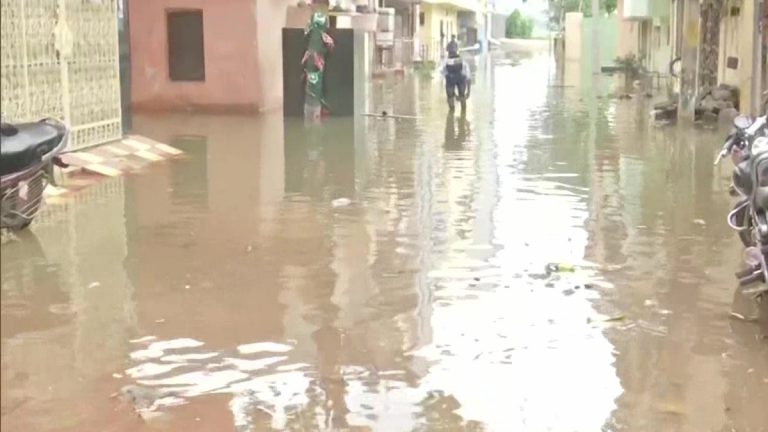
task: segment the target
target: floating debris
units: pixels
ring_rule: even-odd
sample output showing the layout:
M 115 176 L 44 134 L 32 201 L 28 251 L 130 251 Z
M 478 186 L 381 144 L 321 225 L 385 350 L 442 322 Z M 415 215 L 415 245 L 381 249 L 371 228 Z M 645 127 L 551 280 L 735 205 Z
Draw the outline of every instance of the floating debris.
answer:
M 730 317 L 734 319 L 736 319 L 747 322 L 754 322 L 758 321 L 758 317 L 747 317 L 739 313 L 735 312 L 730 312 Z
M 76 313 L 76 307 L 70 304 L 63 303 L 61 304 L 53 304 L 49 306 L 49 311 L 54 314 L 61 315 L 65 315 L 72 314 Z
M 644 302 L 644 306 L 649 307 L 658 307 L 658 303 L 656 300 L 652 299 L 646 299 Z
M 587 318 L 587 323 L 596 323 L 601 322 L 603 323 L 618 322 L 626 320 L 626 315 L 622 314 L 618 315 L 595 319 L 590 317 Z
M 339 198 L 332 201 L 332 207 L 337 208 L 349 206 L 351 204 L 351 200 L 347 198 Z
M 548 263 L 545 270 L 549 273 L 554 273 L 573 272 L 576 270 L 575 266 L 570 264 L 562 263 Z

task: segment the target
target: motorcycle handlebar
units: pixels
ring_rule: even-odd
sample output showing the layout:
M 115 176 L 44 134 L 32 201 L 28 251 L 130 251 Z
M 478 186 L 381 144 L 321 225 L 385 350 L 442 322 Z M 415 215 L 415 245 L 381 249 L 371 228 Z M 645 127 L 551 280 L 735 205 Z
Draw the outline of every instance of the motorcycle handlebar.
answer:
M 713 165 L 718 165 L 722 159 L 730 153 L 734 144 L 736 140 L 734 134 L 731 134 L 727 139 L 721 151 L 718 155 Z
M 750 285 L 751 284 L 763 280 L 763 272 L 759 270 L 747 276 L 743 277 L 739 277 L 739 284 L 742 286 Z

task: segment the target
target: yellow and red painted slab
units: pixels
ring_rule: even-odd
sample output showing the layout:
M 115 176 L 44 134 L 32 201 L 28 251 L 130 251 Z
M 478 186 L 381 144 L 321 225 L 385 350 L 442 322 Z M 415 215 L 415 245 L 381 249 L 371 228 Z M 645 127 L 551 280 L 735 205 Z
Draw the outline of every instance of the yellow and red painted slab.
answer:
M 161 143 L 142 136 L 130 135 L 119 141 L 79 151 L 62 154 L 62 161 L 70 166 L 61 170 L 66 178 L 65 184 L 58 186 L 49 185 L 44 192 L 47 197 L 59 197 L 71 192 L 75 192 L 98 182 L 105 177 L 117 177 L 130 172 L 136 172 L 150 164 L 182 156 L 183 152 L 166 144 Z

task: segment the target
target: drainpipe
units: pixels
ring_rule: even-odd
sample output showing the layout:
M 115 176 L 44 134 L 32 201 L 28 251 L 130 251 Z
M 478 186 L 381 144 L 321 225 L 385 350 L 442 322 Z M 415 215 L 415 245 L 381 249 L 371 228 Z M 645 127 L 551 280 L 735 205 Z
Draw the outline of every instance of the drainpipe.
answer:
M 421 61 L 420 50 L 421 52 L 420 35 L 420 16 L 421 12 L 420 7 L 420 1 L 414 1 L 412 8 L 413 20 L 412 18 L 413 28 L 413 61 L 417 62 Z
M 592 64 L 593 62 L 592 73 L 595 75 L 600 73 L 600 40 L 599 35 L 598 20 L 600 17 L 600 4 L 599 0 L 592 0 L 591 4 L 592 10 Z
M 762 110 L 762 73 L 761 69 L 762 65 L 762 30 L 763 0 L 753 0 L 753 23 L 752 27 L 753 31 L 752 67 L 751 86 L 750 90 L 751 98 L 751 104 L 750 111 L 753 116 L 763 115 Z

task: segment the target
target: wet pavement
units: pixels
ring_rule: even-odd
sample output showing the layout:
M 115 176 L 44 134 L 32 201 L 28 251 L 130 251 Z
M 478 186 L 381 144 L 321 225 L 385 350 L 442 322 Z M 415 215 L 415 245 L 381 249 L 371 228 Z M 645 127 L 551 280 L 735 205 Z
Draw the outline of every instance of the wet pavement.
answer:
M 184 159 L 148 166 L 142 172 L 108 180 L 47 208 L 29 234 L 2 245 L 2 431 L 259 431 L 263 430 L 490 431 L 768 431 L 768 325 L 765 311 L 736 293 L 733 272 L 740 269 L 741 251 L 736 235 L 726 226 L 728 166 L 712 167 L 722 132 L 685 128 L 658 128 L 648 123 L 649 102 L 613 100 L 609 80 L 578 87 L 561 86 L 546 58 L 480 60 L 466 117 L 448 116 L 440 81 L 416 78 L 372 83 L 371 110 L 418 116 L 414 119 L 332 119 L 319 126 L 277 117 L 151 116 L 134 118 L 135 132 L 185 150 Z M 573 264 L 577 271 L 546 274 L 547 263 Z M 749 318 L 763 314 L 756 323 L 731 318 L 731 310 Z

